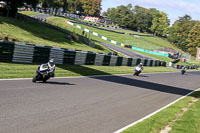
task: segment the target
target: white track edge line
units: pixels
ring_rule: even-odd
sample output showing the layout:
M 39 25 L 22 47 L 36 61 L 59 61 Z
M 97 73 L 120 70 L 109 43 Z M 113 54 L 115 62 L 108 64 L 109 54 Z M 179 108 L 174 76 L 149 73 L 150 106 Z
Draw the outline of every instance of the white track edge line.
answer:
M 173 104 L 174 104 L 180 100 L 186 97 L 187 96 L 188 96 L 197 91 L 200 90 L 200 88 L 199 88 L 195 90 L 194 90 L 186 95 L 181 97 L 178 99 L 172 102 L 165 106 L 150 114 L 132 123 L 112 133 L 119 133 L 132 126 L 140 122 L 141 122 L 146 119 L 161 111 L 170 106 Z

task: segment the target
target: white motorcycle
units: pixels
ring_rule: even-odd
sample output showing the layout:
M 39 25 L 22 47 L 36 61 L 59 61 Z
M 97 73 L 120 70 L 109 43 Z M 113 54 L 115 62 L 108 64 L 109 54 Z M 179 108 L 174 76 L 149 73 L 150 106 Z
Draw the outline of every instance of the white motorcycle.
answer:
M 40 65 L 36 71 L 36 75 L 33 77 L 32 82 L 41 81 L 46 82 L 50 77 L 54 77 L 54 75 L 55 65 L 51 67 L 48 66 L 48 64 L 43 64 L 41 65 Z
M 140 76 L 138 75 L 142 72 L 143 68 L 138 66 L 135 68 L 135 71 L 133 75 L 136 76 Z

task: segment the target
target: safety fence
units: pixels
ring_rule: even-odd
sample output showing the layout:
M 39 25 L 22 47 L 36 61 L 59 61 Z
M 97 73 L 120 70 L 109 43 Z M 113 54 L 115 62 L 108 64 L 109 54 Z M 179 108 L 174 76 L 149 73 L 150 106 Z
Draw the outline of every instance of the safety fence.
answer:
M 116 66 L 135 66 L 139 64 L 139 63 L 143 63 L 144 66 L 166 66 L 166 62 L 161 61 L 157 60 L 153 60 L 134 58 L 127 58 L 123 57 L 104 54 L 96 53 L 88 51 L 80 51 L 62 48 L 59 48 L 47 46 L 29 44 L 14 42 L 0 41 L 0 62 L 10 62 L 31 63 L 43 63 L 48 62 L 48 60 L 53 58 L 54 59 L 56 64 L 66 64 L 87 65 L 95 65 Z

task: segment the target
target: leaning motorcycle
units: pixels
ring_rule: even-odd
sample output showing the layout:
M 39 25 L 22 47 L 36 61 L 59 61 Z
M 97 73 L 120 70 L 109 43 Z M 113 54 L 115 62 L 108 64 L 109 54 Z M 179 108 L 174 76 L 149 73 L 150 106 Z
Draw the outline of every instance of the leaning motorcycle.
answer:
M 137 67 L 136 66 L 135 71 L 133 75 L 135 76 L 139 76 L 140 72 L 141 74 L 142 68 L 141 67 Z
M 49 68 L 47 64 L 44 64 L 40 65 L 36 71 L 36 75 L 33 77 L 32 82 L 41 81 L 46 82 L 49 78 L 54 76 L 55 64 L 54 66 Z

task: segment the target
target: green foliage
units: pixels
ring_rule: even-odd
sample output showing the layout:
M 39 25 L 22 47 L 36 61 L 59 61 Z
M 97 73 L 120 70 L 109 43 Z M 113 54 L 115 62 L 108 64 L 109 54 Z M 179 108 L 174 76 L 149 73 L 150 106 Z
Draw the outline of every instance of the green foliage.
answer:
M 152 18 L 153 20 L 152 16 L 153 17 L 150 13 L 148 9 L 138 6 L 135 6 L 133 10 L 133 11 L 135 15 L 136 21 L 136 25 L 135 25 L 137 29 L 138 30 L 142 32 L 150 31 L 149 30 L 150 26 L 151 28 L 152 22 Z
M 168 34 L 169 30 L 169 24 L 170 22 L 168 18 L 166 13 L 162 12 L 160 12 L 157 10 L 153 8 L 147 9 L 143 7 L 137 6 L 137 5 L 133 8 L 131 4 L 129 4 L 126 6 L 122 5 L 117 7 L 118 8 L 110 8 L 105 12 L 103 14 L 104 16 L 108 16 L 112 21 L 116 22 L 119 26 L 131 29 L 138 31 L 138 30 L 142 32 L 152 32 L 160 36 L 165 36 Z
M 163 37 L 167 35 L 169 31 L 170 20 L 168 19 L 167 14 L 163 12 L 159 12 L 158 14 L 154 14 L 153 17 L 152 24 L 151 28 L 150 28 L 153 33 L 159 36 L 163 36 Z
M 24 5 L 24 3 L 32 5 L 33 7 L 37 7 L 36 6 L 39 1 L 40 0 L 1 0 L 5 2 L 6 2 L 7 6 L 9 10 L 6 10 L 6 15 L 14 17 L 16 15 L 17 11 L 18 8 Z
M 82 4 L 80 0 L 67 0 L 67 4 L 67 8 L 65 9 L 68 9 L 69 12 L 75 14 L 76 14 L 78 10 L 78 12 L 83 12 L 82 9 L 83 11 L 82 6 Z M 65 1 L 66 1 L 66 0 L 63 0 Z
M 80 1 L 82 5 L 83 13 L 84 15 L 95 16 L 100 16 L 101 6 L 101 0 L 80 0 Z
M 188 39 L 186 41 L 188 42 L 187 46 L 188 48 L 188 52 L 189 52 L 193 55 L 197 54 L 196 53 L 196 47 L 200 47 L 200 22 L 198 22 L 198 24 L 197 22 L 189 32 Z
M 192 19 L 189 15 L 184 15 L 183 17 L 179 17 L 179 20 L 175 21 L 175 22 L 170 29 L 169 36 L 168 35 L 168 40 L 174 44 L 176 46 L 186 52 L 188 52 L 192 54 L 193 56 L 196 50 L 196 47 L 193 46 L 196 46 L 191 44 L 191 40 L 188 43 L 187 39 L 188 41 L 189 36 L 188 36 L 190 32 L 193 29 L 194 25 L 198 22 L 193 20 Z M 192 36 L 189 38 L 193 38 Z M 190 42 L 189 46 L 188 44 Z

